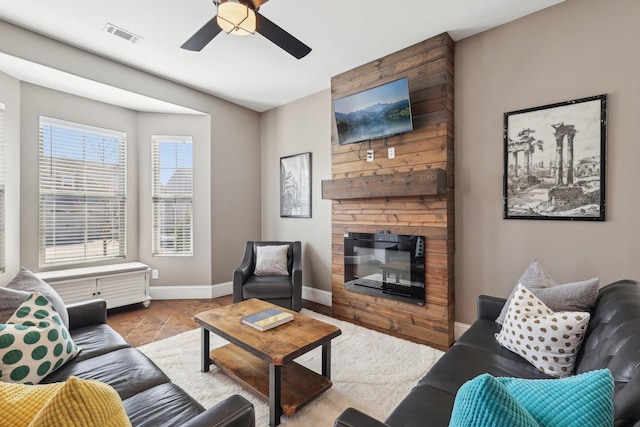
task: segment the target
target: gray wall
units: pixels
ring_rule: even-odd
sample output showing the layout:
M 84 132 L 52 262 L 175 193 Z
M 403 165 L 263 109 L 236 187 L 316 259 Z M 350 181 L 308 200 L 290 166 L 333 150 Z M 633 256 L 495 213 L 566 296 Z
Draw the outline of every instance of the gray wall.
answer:
M 0 20 L 0 51 L 18 57 L 86 78 L 205 113 L 210 119 L 208 126 L 210 148 L 198 162 L 198 169 L 206 181 L 197 183 L 208 195 L 197 196 L 205 203 L 198 215 L 210 223 L 196 226 L 206 241 L 204 252 L 209 251 L 209 259 L 198 261 L 198 268 L 191 269 L 177 263 L 167 263 L 161 266 L 160 279 L 153 285 L 215 284 L 230 281 L 232 269 L 239 263 L 243 242 L 261 234 L 260 199 L 260 114 L 234 104 L 55 41 Z M 96 103 L 76 97 L 72 99 L 60 93 L 55 96 L 32 85 L 23 84 L 28 102 L 24 109 L 29 124 L 23 121 L 16 109 L 20 109 L 20 99 L 10 103 L 2 98 L 1 102 L 14 105 L 14 109 L 8 114 L 8 124 L 25 153 L 31 153 L 33 149 L 29 144 L 37 144 L 32 135 L 19 135 L 20 127 L 33 133 L 34 118 L 39 107 L 53 109 L 53 97 L 63 101 L 59 108 L 73 117 L 82 117 L 80 110 L 86 106 L 94 111 L 106 111 L 105 121 L 112 122 L 119 116 L 123 121 L 117 128 L 131 128 L 131 135 L 137 134 L 137 112 L 115 107 L 106 109 Z M 29 180 L 34 168 L 33 160 L 22 159 L 19 167 L 27 182 L 22 184 L 23 212 L 14 206 L 11 219 L 15 228 L 22 230 L 19 244 L 8 239 L 7 252 L 19 251 L 23 259 L 12 261 L 15 271 L 20 263 L 32 265 L 37 256 L 30 248 L 34 247 L 34 222 L 30 219 L 23 226 L 16 217 L 22 214 L 31 219 L 33 214 L 24 210 L 33 205 L 23 200 L 34 200 L 37 194 Z M 131 200 L 130 212 L 134 213 L 136 224 L 131 224 L 133 234 L 138 237 L 138 202 Z M 128 250 L 129 257 L 139 256 L 138 239 L 132 238 Z M 8 85 L 15 93 L 20 84 L 7 76 Z M 12 158 L 6 160 L 16 165 L 20 154 L 16 153 Z M 41 107 L 38 92 L 46 95 Z M 134 148 L 130 158 L 137 158 L 139 152 Z M 15 272 L 7 271 L 8 280 Z M 130 185 L 138 186 L 137 178 Z M 147 123 L 148 118 L 142 117 L 142 123 Z M 170 277 L 180 282 L 168 282 Z M 0 81 L 3 90 L 6 82 Z M 16 166 L 15 177 L 20 172 Z
M 637 135 L 637 125 L 640 114 L 640 54 L 640 3 L 636 0 L 570 0 L 535 14 L 456 43 L 455 75 L 456 237 L 456 319 L 469 324 L 476 317 L 475 298 L 480 294 L 507 295 L 532 258 L 537 257 L 552 278 L 561 283 L 601 276 L 603 285 L 622 278 L 640 279 L 637 244 L 640 239 L 640 229 L 637 225 L 640 206 L 639 168 L 640 148 Z M 604 93 L 608 94 L 608 141 L 606 197 L 607 222 L 587 222 L 502 220 L 503 113 Z
M 135 237 L 139 236 L 139 252 L 138 260 L 159 271 L 159 279 L 150 281 L 152 285 L 204 285 L 211 284 L 211 270 L 210 266 L 211 254 L 211 218 L 210 214 L 211 198 L 210 184 L 211 180 L 210 160 L 211 156 L 210 119 L 209 115 L 189 115 L 138 113 L 138 138 L 137 142 L 139 191 L 137 199 L 139 215 L 139 233 Z M 193 193 L 193 256 L 152 256 L 152 211 L 151 207 L 152 185 L 152 158 L 151 139 L 152 135 L 192 136 L 193 140 L 193 178 L 194 182 Z
M 39 197 L 39 116 L 44 116 L 125 132 L 127 136 L 127 218 L 127 232 L 126 261 L 137 261 L 139 249 L 138 240 L 138 175 L 137 136 L 137 114 L 129 110 L 33 85 L 21 82 L 21 102 L 20 121 L 21 125 L 20 188 L 21 199 L 20 204 L 20 263 L 31 271 L 41 271 L 39 264 L 39 211 L 38 207 Z
M 640 235 L 637 218 L 640 207 L 639 169 L 640 147 L 636 133 L 640 107 L 640 25 L 640 3 L 636 0 L 570 0 L 540 12 L 456 43 L 455 71 L 456 241 L 455 271 L 456 289 L 456 321 L 472 323 L 476 315 L 476 298 L 480 293 L 506 297 L 530 261 L 537 257 L 555 280 L 562 283 L 600 276 L 603 284 L 626 277 L 640 279 L 637 245 Z M 502 220 L 503 113 L 602 93 L 609 93 L 609 119 L 607 173 L 607 221 L 601 223 L 585 222 Z M 329 233 L 331 212 L 314 196 L 314 218 L 319 206 L 323 216 L 315 218 L 306 229 L 291 229 L 299 225 L 291 220 L 279 220 L 277 206 L 277 157 L 314 148 L 314 170 L 321 170 L 320 179 L 330 178 L 330 155 L 322 163 L 316 151 L 330 149 L 330 93 L 322 93 L 263 114 L 263 229 L 270 237 L 305 234 L 304 240 L 313 240 L 320 233 Z M 319 251 L 313 267 L 330 268 L 331 251 L 329 242 L 313 248 Z M 330 278 L 311 284 L 328 289 Z M 313 173 L 316 185 L 318 173 Z
M 331 292 L 331 201 L 321 199 L 321 180 L 331 179 L 331 122 L 330 91 L 326 90 L 275 109 L 263 113 L 261 130 L 262 142 L 262 238 L 266 240 L 301 240 L 303 247 L 303 285 L 309 287 Z M 305 152 L 312 152 L 312 218 L 280 218 L 280 158 Z
M 20 248 L 20 182 L 19 178 L 20 170 L 19 162 L 20 156 L 20 83 L 11 77 L 0 72 L 0 103 L 5 104 L 5 138 L 4 157 L 5 181 L 5 272 L 0 274 L 0 285 L 9 282 L 20 266 L 20 260 L 19 256 Z

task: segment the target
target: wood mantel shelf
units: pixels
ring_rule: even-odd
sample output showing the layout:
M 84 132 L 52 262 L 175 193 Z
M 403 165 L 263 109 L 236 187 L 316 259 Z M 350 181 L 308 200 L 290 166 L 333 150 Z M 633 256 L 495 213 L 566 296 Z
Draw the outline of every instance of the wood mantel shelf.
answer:
M 322 181 L 322 198 L 336 200 L 387 197 L 417 196 L 446 194 L 447 186 L 447 175 L 445 170 L 441 169 L 427 169 L 429 170 L 401 173 L 385 174 L 347 178 L 334 179 Z

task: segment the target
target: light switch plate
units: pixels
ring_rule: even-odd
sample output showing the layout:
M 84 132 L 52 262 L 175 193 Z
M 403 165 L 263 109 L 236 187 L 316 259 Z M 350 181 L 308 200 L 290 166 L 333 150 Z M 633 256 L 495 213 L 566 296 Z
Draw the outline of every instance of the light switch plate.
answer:
M 367 151 L 367 162 L 373 162 L 374 158 L 374 150 L 372 149 L 368 150 Z
M 395 147 L 389 147 L 388 150 L 388 159 L 394 159 L 395 157 Z

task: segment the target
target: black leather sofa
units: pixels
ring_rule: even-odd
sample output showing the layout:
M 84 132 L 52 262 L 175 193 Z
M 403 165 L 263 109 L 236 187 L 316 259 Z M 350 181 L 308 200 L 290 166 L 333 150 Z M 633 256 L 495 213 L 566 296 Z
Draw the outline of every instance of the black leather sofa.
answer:
M 133 426 L 191 426 L 255 427 L 255 414 L 253 405 L 241 396 L 233 395 L 210 409 L 206 409 L 175 384 L 146 356 L 134 348 L 119 334 L 106 324 L 107 317 L 106 302 L 100 299 L 67 306 L 70 323 L 69 329 L 74 342 L 83 349 L 75 358 L 43 379 L 42 384 L 65 381 L 69 376 L 97 380 L 111 385 L 121 397 L 127 414 Z
M 506 300 L 487 296 L 479 296 L 478 301 L 478 319 L 429 371 L 400 403 L 383 423 L 353 408 L 348 408 L 335 421 L 335 427 L 379 427 L 448 426 L 457 390 L 467 381 L 483 373 L 499 376 L 529 378 L 549 378 L 524 359 L 499 345 L 494 337 L 501 327 L 495 321 Z M 614 418 L 616 427 L 640 426 L 640 283 L 629 280 L 622 280 L 601 288 L 592 311 L 588 330 L 577 357 L 575 368 L 577 374 L 607 367 L 611 372 L 615 381 L 614 398 Z

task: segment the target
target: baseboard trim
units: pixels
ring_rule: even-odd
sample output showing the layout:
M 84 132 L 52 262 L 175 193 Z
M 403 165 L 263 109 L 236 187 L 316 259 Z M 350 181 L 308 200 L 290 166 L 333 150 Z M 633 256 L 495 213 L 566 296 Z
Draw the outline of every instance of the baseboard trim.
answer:
M 302 299 L 316 303 L 327 306 L 332 306 L 332 294 L 331 292 L 309 287 L 307 286 L 303 286 L 302 291 Z
M 174 286 L 150 286 L 150 294 L 153 299 L 160 300 L 183 299 L 200 299 L 215 298 L 232 294 L 232 281 L 213 285 Z
M 460 336 L 469 329 L 471 325 L 459 322 L 455 322 L 454 329 L 454 340 L 458 340 Z

